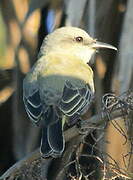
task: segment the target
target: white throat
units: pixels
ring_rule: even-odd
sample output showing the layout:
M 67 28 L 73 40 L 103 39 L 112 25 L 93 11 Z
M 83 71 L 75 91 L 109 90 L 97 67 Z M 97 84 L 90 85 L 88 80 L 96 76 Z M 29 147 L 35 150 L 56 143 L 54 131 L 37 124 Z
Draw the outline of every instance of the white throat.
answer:
M 87 49 L 89 48 L 79 51 L 78 52 L 77 50 L 75 55 L 79 58 L 84 61 L 85 64 L 89 63 L 89 61 L 90 61 L 92 57 L 95 52 L 95 50 L 93 49 Z

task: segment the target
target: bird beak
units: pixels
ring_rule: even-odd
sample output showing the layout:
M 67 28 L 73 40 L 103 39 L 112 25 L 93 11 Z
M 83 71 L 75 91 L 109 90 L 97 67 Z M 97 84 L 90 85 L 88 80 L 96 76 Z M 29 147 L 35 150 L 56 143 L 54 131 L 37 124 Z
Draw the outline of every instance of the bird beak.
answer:
M 95 42 L 92 47 L 96 49 L 105 48 L 112 49 L 117 51 L 117 48 L 109 44 L 97 41 L 96 40 L 96 44 Z

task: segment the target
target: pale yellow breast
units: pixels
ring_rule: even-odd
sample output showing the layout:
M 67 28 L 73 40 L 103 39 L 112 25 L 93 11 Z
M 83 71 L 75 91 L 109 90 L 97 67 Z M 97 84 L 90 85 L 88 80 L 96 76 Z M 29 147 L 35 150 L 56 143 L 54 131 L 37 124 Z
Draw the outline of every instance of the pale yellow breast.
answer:
M 88 84 L 90 85 L 93 91 L 94 91 L 93 76 L 93 72 L 91 68 L 91 67 L 86 64 L 81 60 L 74 57 L 70 55 L 54 54 L 50 54 L 45 57 L 44 66 L 44 68 L 42 68 L 42 75 L 45 76 L 58 75 L 65 76 L 69 76 L 77 78 L 83 80 Z

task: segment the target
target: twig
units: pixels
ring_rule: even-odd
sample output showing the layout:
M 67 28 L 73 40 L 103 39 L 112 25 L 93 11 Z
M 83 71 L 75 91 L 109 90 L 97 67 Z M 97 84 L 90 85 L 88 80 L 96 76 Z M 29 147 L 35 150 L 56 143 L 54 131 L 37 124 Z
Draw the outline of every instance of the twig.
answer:
M 45 179 L 46 179 L 49 167 L 52 161 L 52 158 L 49 158 L 45 159 L 41 158 L 41 155 L 38 148 L 35 152 L 31 153 L 26 157 L 22 160 L 21 160 L 14 165 L 8 170 L 0 177 L 1 180 L 6 180 L 8 177 L 8 180 L 12 180 L 16 178 L 17 177 L 22 177 L 22 179 L 24 179 L 28 180 L 28 179 L 32 180 L 36 179 L 33 177 L 36 176 L 38 180 Z M 81 130 L 86 130 L 86 135 L 91 132 L 92 132 L 92 128 L 88 128 L 92 126 L 95 128 L 95 129 L 104 127 L 105 123 L 112 120 L 122 116 L 124 115 L 124 116 L 128 115 L 133 109 L 131 108 L 125 107 L 127 108 L 124 112 L 124 114 L 120 107 L 116 109 L 111 110 L 113 111 L 111 112 L 110 113 L 110 120 L 108 117 L 108 113 L 104 112 L 98 113 L 100 114 L 95 115 L 89 119 L 81 122 Z M 82 139 L 84 136 L 84 134 L 80 134 L 79 131 L 79 127 L 78 129 L 76 125 L 64 132 L 66 142 L 70 141 L 71 140 L 76 137 Z M 41 171 L 43 171 L 43 175 L 42 173 Z

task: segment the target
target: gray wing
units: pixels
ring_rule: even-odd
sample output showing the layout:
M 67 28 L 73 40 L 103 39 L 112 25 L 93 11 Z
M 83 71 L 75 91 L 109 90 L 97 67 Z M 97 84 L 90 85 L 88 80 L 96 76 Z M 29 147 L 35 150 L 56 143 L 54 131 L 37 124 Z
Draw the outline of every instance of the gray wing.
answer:
M 43 111 L 42 105 L 39 92 L 37 89 L 36 91 L 35 91 L 30 95 L 27 97 L 24 95 L 23 94 L 23 99 L 26 111 L 29 117 L 34 123 L 38 123 L 40 121 Z
M 86 84 L 83 88 L 79 88 L 75 87 L 68 81 L 65 84 L 62 99 L 60 103 L 60 110 L 66 115 L 70 117 L 72 117 L 76 115 L 81 115 L 85 113 L 88 109 L 92 102 L 94 97 L 93 93 L 88 84 Z
M 42 106 L 42 102 L 41 100 L 39 91 L 38 87 L 38 83 L 37 79 L 39 71 L 41 67 L 41 61 L 37 61 L 25 78 L 23 82 L 23 99 L 26 111 L 29 117 L 34 123 L 38 123 L 41 119 L 41 117 L 43 113 L 45 108 L 42 107 L 44 107 L 44 103 Z

